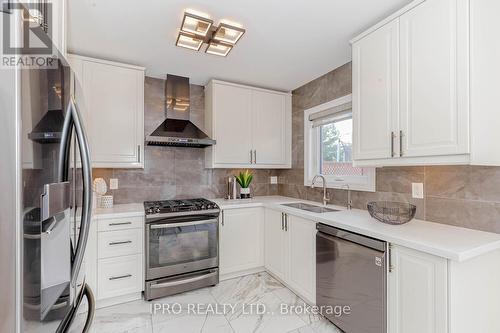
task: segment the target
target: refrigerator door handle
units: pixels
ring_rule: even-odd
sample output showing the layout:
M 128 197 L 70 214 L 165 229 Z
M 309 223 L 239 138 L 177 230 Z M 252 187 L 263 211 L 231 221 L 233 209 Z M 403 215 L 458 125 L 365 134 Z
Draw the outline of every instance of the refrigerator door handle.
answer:
M 70 154 L 70 146 L 72 134 L 73 126 L 74 123 L 73 120 L 72 103 L 69 103 L 67 109 L 66 115 L 62 129 L 60 150 L 59 154 L 58 169 L 59 175 L 58 173 L 59 182 L 64 182 L 68 181 L 69 164 Z
M 72 96 L 70 99 L 71 117 L 73 120 L 77 140 L 79 146 L 82 172 L 83 194 L 80 230 L 75 252 L 72 268 L 71 277 L 71 285 L 75 287 L 83 259 L 88 237 L 91 220 L 92 206 L 92 189 L 91 185 L 92 177 L 92 173 L 90 157 L 90 151 L 88 141 L 78 109 Z

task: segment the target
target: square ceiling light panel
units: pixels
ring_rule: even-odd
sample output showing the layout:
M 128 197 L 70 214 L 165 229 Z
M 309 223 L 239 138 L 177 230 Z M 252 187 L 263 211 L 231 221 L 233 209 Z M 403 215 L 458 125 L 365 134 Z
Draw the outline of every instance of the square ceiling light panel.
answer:
M 213 41 L 210 41 L 205 51 L 206 53 L 225 57 L 231 51 L 233 46 L 229 44 L 222 43 L 216 42 L 212 40 Z
M 198 38 L 193 34 L 187 33 L 180 31 L 176 42 L 176 46 L 185 48 L 197 51 L 199 51 L 203 43 L 203 40 Z
M 217 41 L 233 45 L 235 45 L 245 32 L 245 29 L 227 24 L 225 23 L 220 23 L 214 35 L 213 34 L 213 39 Z
M 206 37 L 210 30 L 213 24 L 213 21 L 207 18 L 187 12 L 185 12 L 181 27 L 181 31 L 197 35 L 199 36 Z

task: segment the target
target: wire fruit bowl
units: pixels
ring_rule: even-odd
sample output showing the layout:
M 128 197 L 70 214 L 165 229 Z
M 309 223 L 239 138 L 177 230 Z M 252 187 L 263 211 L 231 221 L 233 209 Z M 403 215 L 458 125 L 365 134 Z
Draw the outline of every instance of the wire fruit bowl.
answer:
M 387 224 L 396 225 L 400 225 L 408 222 L 412 220 L 416 213 L 416 206 L 409 203 L 382 201 L 377 202 L 370 202 L 366 205 L 371 216 L 379 221 Z

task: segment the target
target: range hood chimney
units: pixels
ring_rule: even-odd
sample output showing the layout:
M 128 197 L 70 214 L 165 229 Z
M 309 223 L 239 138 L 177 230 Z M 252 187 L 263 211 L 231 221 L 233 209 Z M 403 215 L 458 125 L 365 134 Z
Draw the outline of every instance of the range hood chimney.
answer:
M 168 74 L 165 86 L 165 95 L 166 99 L 165 114 L 166 119 L 151 135 L 146 137 L 146 143 L 149 145 L 191 147 L 205 147 L 215 144 L 215 140 L 210 139 L 206 134 L 190 121 L 190 91 L 189 78 Z

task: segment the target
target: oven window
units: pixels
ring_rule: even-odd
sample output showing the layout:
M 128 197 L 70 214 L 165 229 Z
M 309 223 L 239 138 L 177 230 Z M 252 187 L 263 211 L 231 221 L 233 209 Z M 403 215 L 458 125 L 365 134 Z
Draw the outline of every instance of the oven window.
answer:
M 151 228 L 149 238 L 149 262 L 150 268 L 163 267 L 212 258 L 217 256 L 217 223 L 209 223 L 197 225 L 176 227 L 174 223 L 163 228 Z

